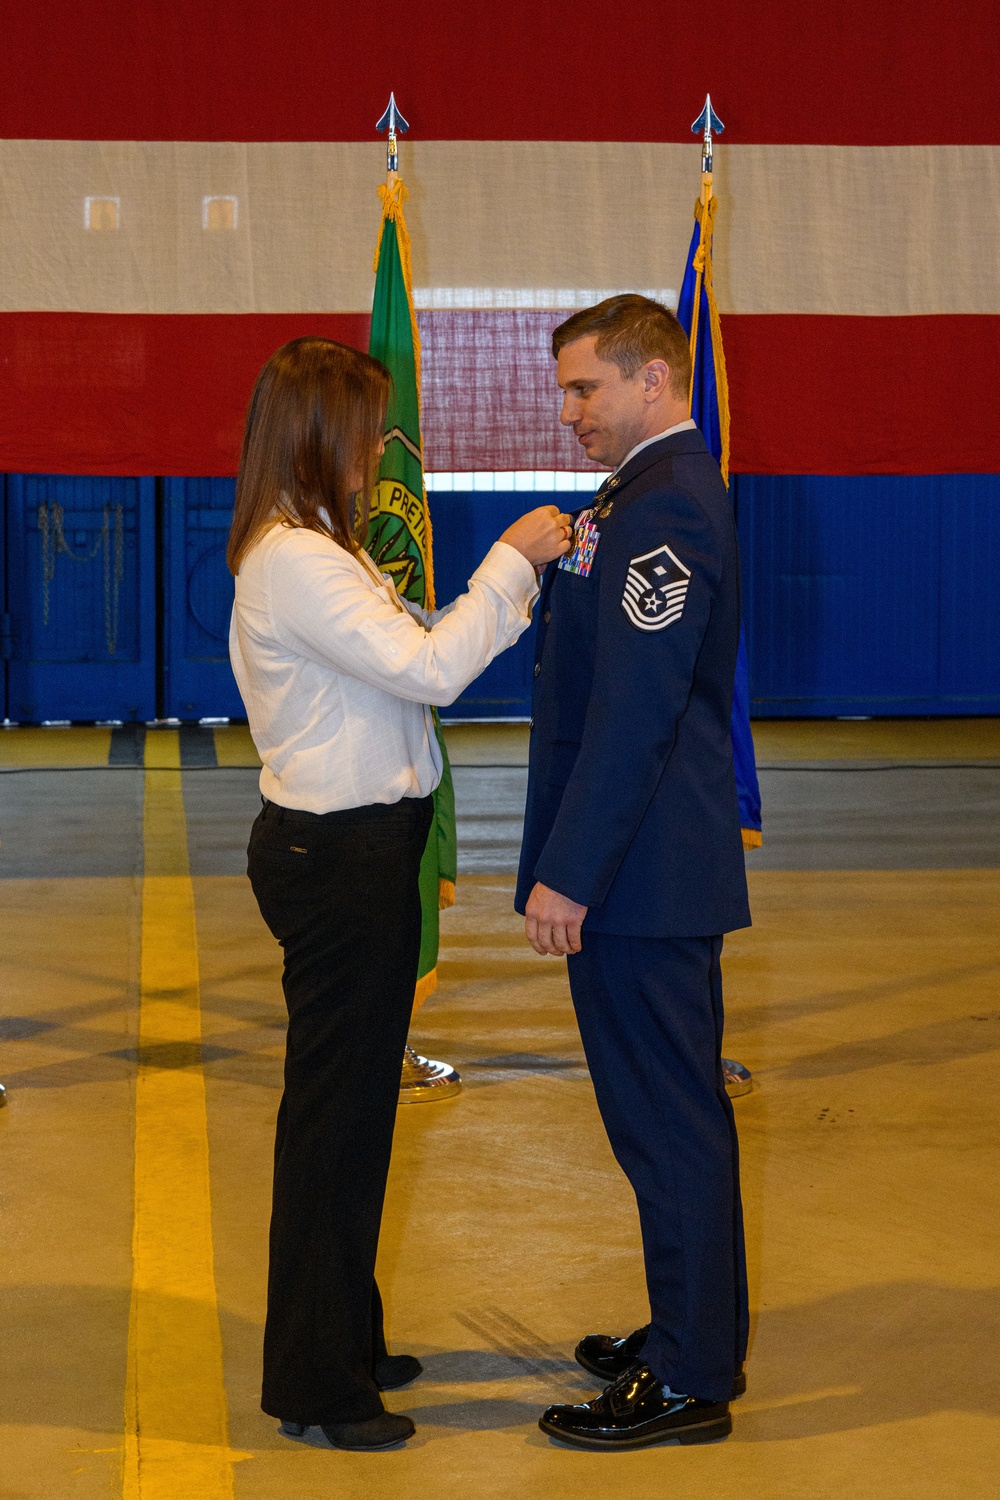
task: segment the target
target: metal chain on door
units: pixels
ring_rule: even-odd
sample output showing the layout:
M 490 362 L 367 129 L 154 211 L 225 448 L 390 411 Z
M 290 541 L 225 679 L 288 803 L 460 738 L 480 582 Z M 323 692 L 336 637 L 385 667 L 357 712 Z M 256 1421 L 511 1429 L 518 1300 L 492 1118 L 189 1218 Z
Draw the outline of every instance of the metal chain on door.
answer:
M 119 502 L 114 505 L 114 555 L 112 563 L 111 534 L 111 505 L 105 505 L 103 527 L 92 549 L 79 555 L 70 548 L 65 536 L 63 507 L 56 501 L 39 504 L 38 522 L 42 540 L 43 625 L 48 627 L 50 612 L 50 588 L 55 575 L 56 558 L 61 553 L 76 563 L 89 564 L 103 550 L 104 607 L 106 643 L 109 656 L 115 655 L 118 633 L 120 587 L 124 572 L 124 528 L 123 505 Z

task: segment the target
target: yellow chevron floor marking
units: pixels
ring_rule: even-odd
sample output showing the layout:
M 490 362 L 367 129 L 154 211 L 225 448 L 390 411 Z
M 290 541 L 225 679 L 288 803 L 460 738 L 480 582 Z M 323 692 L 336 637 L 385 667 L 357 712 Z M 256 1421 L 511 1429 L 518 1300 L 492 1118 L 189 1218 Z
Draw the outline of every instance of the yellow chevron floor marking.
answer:
M 1000 759 L 1000 718 L 880 719 L 860 721 L 825 719 L 785 720 L 755 719 L 751 727 L 758 761 L 796 761 L 853 759 L 948 760 Z
M 108 727 L 89 726 L 18 726 L 0 729 L 0 766 L 54 767 L 59 766 L 103 766 L 107 764 L 112 733 Z
M 215 726 L 213 732 L 217 761 L 220 766 L 250 767 L 261 764 L 248 727 L 244 725 Z
M 190 878 L 181 784 L 179 735 L 174 731 L 155 731 L 146 738 L 139 1062 L 136 1091 L 134 1256 L 126 1394 L 124 1500 L 222 1500 L 233 1495 L 232 1461 L 243 1456 L 229 1450 L 221 1341 L 214 1273 L 205 1087 L 200 1062 L 200 989 L 193 889 Z

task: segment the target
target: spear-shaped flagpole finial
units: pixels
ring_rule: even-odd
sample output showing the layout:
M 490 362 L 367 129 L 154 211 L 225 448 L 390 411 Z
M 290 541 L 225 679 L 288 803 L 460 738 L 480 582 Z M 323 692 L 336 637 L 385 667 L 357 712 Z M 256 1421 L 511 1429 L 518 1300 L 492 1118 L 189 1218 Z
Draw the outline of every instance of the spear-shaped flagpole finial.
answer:
M 716 115 L 712 107 L 710 94 L 707 94 L 703 110 L 691 127 L 693 133 L 703 132 L 702 165 L 703 173 L 711 174 L 713 169 L 713 132 L 721 134 L 725 128 L 722 121 Z
M 389 103 L 386 110 L 376 126 L 377 132 L 388 131 L 387 148 L 387 170 L 393 173 L 398 170 L 397 133 L 405 133 L 409 128 L 408 123 L 397 107 L 393 92 L 391 92 Z

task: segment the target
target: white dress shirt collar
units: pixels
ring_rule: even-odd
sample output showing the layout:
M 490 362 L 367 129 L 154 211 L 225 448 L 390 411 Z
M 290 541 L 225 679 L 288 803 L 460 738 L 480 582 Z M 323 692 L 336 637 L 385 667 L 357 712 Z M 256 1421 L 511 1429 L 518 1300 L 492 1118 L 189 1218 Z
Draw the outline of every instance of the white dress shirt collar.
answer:
M 667 437 L 683 431 L 696 429 L 697 425 L 693 419 L 689 418 L 649 438 L 634 446 L 626 455 L 613 472 L 617 473 L 620 469 L 645 448 Z

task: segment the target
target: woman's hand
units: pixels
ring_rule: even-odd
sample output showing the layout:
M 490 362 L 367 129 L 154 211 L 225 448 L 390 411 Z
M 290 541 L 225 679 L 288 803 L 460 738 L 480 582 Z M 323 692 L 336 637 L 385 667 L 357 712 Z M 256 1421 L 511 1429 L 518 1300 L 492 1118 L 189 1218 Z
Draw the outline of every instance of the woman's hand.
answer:
M 535 567 L 542 566 L 571 550 L 573 530 L 571 518 L 567 514 L 559 512 L 556 506 L 547 504 L 524 515 L 515 522 L 501 535 L 500 540 L 516 549 Z

